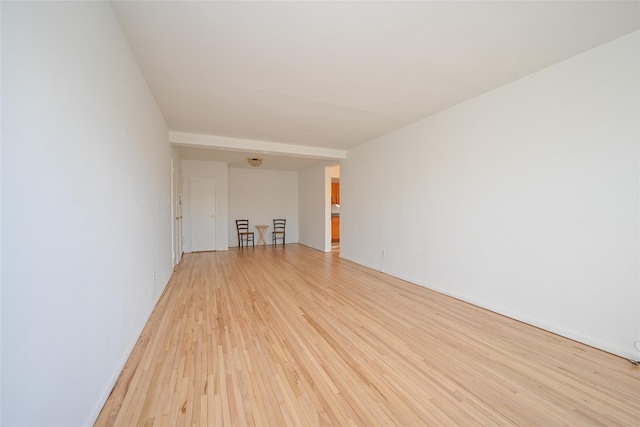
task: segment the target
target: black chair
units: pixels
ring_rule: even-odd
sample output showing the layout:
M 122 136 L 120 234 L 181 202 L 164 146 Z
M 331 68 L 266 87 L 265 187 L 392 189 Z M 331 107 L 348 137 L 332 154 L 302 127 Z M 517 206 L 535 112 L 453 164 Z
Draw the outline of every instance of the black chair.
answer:
M 285 243 L 285 237 L 286 219 L 273 219 L 273 224 L 274 230 L 272 233 L 272 244 L 276 246 L 277 239 L 281 238 L 283 246 Z
M 236 220 L 236 224 L 238 236 L 239 247 L 242 248 L 244 245 L 245 239 L 247 248 L 250 241 L 255 248 L 254 237 L 254 232 L 249 231 L 249 219 L 239 219 L 241 220 Z

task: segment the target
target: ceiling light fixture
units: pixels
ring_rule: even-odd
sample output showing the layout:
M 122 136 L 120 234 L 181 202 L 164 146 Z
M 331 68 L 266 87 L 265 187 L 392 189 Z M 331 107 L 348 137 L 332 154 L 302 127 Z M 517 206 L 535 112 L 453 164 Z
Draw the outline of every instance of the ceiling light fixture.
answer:
M 248 163 L 252 166 L 255 167 L 257 167 L 261 165 L 262 163 L 262 159 L 260 158 L 255 157 L 251 158 L 247 158 Z

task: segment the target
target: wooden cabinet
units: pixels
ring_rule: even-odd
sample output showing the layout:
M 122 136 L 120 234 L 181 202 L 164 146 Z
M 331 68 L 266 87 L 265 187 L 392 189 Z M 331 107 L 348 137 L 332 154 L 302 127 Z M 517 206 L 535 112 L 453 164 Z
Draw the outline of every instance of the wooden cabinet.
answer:
M 332 215 L 331 220 L 331 238 L 332 242 L 336 242 L 340 241 L 340 215 Z M 332 205 L 340 205 L 340 183 L 331 182 L 331 201 Z
M 340 184 L 338 183 L 332 183 L 331 186 L 331 203 L 334 204 L 340 204 Z
M 336 242 L 340 240 L 340 217 L 338 216 L 332 216 L 331 221 L 331 236 L 332 242 Z

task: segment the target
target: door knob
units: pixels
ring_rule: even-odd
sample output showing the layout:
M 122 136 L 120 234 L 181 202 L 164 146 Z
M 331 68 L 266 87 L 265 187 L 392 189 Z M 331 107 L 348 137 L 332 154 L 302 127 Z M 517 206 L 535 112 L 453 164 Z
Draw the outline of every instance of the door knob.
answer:
M 215 215 L 211 215 L 211 218 L 214 219 L 215 219 Z

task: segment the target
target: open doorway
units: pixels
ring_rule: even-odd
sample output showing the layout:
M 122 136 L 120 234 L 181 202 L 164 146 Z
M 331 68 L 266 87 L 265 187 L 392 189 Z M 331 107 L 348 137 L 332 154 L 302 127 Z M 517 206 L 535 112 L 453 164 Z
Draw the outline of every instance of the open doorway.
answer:
M 340 167 L 339 165 L 332 168 L 330 172 L 331 178 L 331 252 L 339 252 L 340 248 L 340 240 L 341 236 L 340 219 L 341 204 L 340 193 Z
M 181 169 L 174 163 L 176 163 L 172 157 L 171 162 L 171 213 L 172 257 L 173 269 L 180 263 L 183 252 L 182 247 L 182 196 Z
M 336 245 L 339 249 L 340 239 L 340 182 L 339 178 L 332 178 L 331 185 L 331 236 L 332 250 L 335 250 Z

